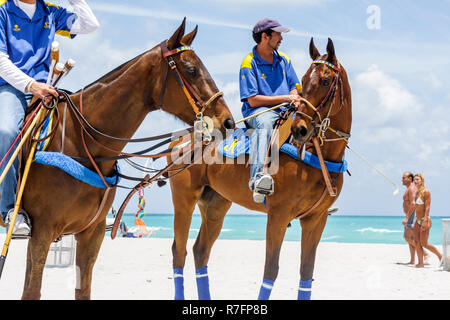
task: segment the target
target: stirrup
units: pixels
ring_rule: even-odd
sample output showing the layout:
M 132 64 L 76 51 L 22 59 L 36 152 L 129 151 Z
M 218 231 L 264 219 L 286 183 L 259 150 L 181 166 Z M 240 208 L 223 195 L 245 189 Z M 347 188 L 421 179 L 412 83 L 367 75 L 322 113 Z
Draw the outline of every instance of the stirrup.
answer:
M 27 239 L 31 238 L 31 229 L 32 229 L 31 225 L 31 221 L 26 211 L 22 209 L 20 209 L 17 214 L 16 218 L 16 224 L 13 228 L 13 233 L 12 234 L 11 239 Z M 17 226 L 18 221 L 17 218 L 20 216 L 22 216 L 24 220 L 23 223 L 26 224 L 29 230 L 27 234 L 17 234 L 18 230 L 14 230 Z M 7 229 L 9 228 L 10 220 L 13 213 L 14 209 L 10 209 L 5 219 L 5 224 L 7 225 Z
M 31 234 L 25 235 L 14 235 L 14 233 L 11 237 L 12 240 L 27 240 L 31 238 Z
M 264 195 L 264 196 L 271 195 L 274 193 L 274 185 L 273 178 L 268 174 L 266 174 L 258 173 L 255 178 L 254 186 L 254 190 L 253 188 L 254 193 L 258 193 Z

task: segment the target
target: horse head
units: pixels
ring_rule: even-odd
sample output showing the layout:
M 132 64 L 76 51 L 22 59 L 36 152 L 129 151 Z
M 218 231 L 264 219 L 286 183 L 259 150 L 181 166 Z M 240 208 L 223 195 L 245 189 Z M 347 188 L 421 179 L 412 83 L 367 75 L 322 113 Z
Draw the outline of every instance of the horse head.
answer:
M 321 55 L 316 47 L 312 37 L 309 48 L 310 56 L 313 61 L 302 79 L 302 91 L 303 97 L 291 127 L 291 131 L 296 142 L 302 144 L 308 141 L 314 136 L 323 134 L 331 125 L 338 127 L 341 132 L 349 132 L 351 123 L 351 105 L 350 88 L 345 70 L 339 62 L 336 56 L 334 46 L 332 40 L 328 38 L 327 51 L 327 55 Z M 349 112 L 343 112 L 344 109 Z
M 161 67 L 160 102 L 162 110 L 171 113 L 187 123 L 192 124 L 198 119 L 204 117 L 208 117 L 211 119 L 215 129 L 219 129 L 224 133 L 226 129 L 233 129 L 235 125 L 232 115 L 222 95 L 208 71 L 191 46 L 198 31 L 198 26 L 195 27 L 193 31 L 185 35 L 184 33 L 185 29 L 186 17 L 183 22 L 168 40 L 160 44 L 161 50 Z

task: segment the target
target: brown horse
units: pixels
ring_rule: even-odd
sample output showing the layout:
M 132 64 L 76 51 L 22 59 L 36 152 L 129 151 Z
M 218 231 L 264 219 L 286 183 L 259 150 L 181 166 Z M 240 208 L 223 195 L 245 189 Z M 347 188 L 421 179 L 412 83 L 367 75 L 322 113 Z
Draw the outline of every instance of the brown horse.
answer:
M 184 299 L 183 268 L 185 264 L 186 246 L 194 206 L 198 203 L 202 219 L 200 231 L 193 248 L 195 266 L 197 270 L 197 284 L 199 299 L 210 299 L 207 265 L 212 247 L 220 233 L 225 215 L 233 202 L 252 210 L 267 213 L 266 254 L 263 283 L 259 295 L 259 299 L 268 299 L 274 282 L 277 277 L 280 251 L 286 229 L 293 219 L 299 218 L 302 227 L 301 246 L 301 259 L 299 299 L 310 299 L 311 285 L 317 247 L 327 220 L 328 210 L 338 197 L 343 184 L 343 173 L 330 173 L 337 196 L 329 196 L 321 169 L 314 168 L 283 153 L 279 157 L 279 170 L 273 177 L 275 185 L 275 193 L 266 199 L 266 205 L 254 202 L 248 186 L 249 176 L 249 168 L 244 164 L 227 164 L 217 152 L 212 155 L 218 160 L 215 164 L 198 164 L 170 179 L 175 218 L 174 225 L 175 238 L 172 246 L 175 289 L 175 299 Z M 304 98 L 314 106 L 318 106 L 322 100 L 322 110 L 313 111 L 304 101 L 291 126 L 294 140 L 304 145 L 315 133 L 316 127 L 310 123 L 317 117 L 324 118 L 328 115 L 330 122 L 330 127 L 342 133 L 349 133 L 351 126 L 351 91 L 345 70 L 341 67 L 337 71 L 332 68 L 339 64 L 335 55 L 333 42 L 329 39 L 326 55 L 321 57 L 311 38 L 310 55 L 314 61 L 303 78 Z M 339 163 L 343 158 L 346 142 L 337 136 L 329 138 L 332 132 L 328 131 L 329 137 L 322 135 L 323 142 L 322 153 L 326 160 Z
M 232 116 L 209 73 L 195 53 L 191 50 L 175 50 L 183 46 L 190 46 L 197 32 L 197 26 L 191 33 L 184 35 L 185 20 L 168 40 L 117 68 L 83 90 L 71 95 L 71 100 L 80 110 L 85 118 L 95 129 L 110 136 L 130 139 L 149 112 L 161 109 L 192 125 L 197 118 L 194 108 L 175 74 L 169 69 L 168 62 L 172 67 L 176 66 L 191 94 L 198 99 L 197 103 L 208 101 L 208 106 L 202 114 L 212 118 L 215 128 L 227 128 L 234 127 Z M 32 235 L 28 244 L 26 275 L 22 299 L 39 299 L 42 281 L 42 274 L 50 244 L 61 235 L 74 234 L 77 242 L 76 253 L 77 278 L 76 299 L 90 299 L 91 290 L 92 270 L 105 234 L 105 218 L 115 196 L 115 186 L 107 189 L 94 187 L 73 178 L 61 170 L 48 166 L 34 163 L 31 168 L 23 199 L 23 206 L 32 218 Z M 72 111 L 66 113 L 64 153 L 73 157 L 87 157 L 81 137 L 81 126 Z M 106 150 L 86 137 L 87 148 L 93 158 L 98 158 L 115 156 L 115 152 Z M 127 142 L 109 139 L 91 132 L 98 142 L 114 150 L 122 150 Z M 98 162 L 98 167 L 104 176 L 111 176 L 114 172 L 115 161 Z M 61 147 L 62 119 L 48 151 L 59 151 Z M 56 106 L 62 115 L 64 102 Z M 88 168 L 94 171 L 94 165 L 89 163 Z M 111 190 L 107 195 L 104 190 Z

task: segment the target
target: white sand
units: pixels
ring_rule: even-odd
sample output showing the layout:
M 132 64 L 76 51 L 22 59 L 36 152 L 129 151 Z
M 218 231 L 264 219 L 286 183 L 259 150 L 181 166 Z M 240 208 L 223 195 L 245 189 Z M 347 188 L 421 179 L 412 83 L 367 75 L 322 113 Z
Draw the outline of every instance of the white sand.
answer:
M 420 269 L 395 263 L 409 261 L 408 245 L 324 243 L 319 245 L 314 276 L 312 299 L 321 299 L 450 299 L 450 272 L 442 271 L 435 256 L 431 260 L 431 265 Z M 94 269 L 92 289 L 92 299 L 173 299 L 174 294 L 172 272 L 171 239 L 149 239 L 105 238 Z M 218 240 L 214 246 L 208 267 L 210 278 L 211 294 L 213 299 L 256 299 L 263 276 L 265 249 L 265 241 L 235 240 Z M 279 273 L 270 299 L 296 300 L 299 278 L 299 270 L 300 242 L 285 242 L 282 248 Z M 26 258 L 26 240 L 13 240 L 0 283 L 0 300 L 11 299 L 20 299 L 23 287 Z M 75 267 L 61 269 L 45 268 L 42 290 L 42 299 L 74 299 Z M 185 299 L 197 299 L 193 258 L 192 251 L 193 239 L 188 242 L 188 253 L 185 270 Z M 0 236 L 0 244 L 3 245 L 5 234 Z M 441 252 L 443 246 L 437 246 Z

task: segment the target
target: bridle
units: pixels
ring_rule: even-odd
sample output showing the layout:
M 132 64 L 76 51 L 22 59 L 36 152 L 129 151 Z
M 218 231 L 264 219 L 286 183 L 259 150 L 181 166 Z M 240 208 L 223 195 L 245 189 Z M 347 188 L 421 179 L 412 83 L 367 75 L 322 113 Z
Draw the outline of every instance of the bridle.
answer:
M 169 69 L 173 71 L 178 84 L 182 89 L 189 103 L 196 115 L 196 120 L 194 123 L 194 137 L 202 137 L 202 133 L 205 136 L 204 139 L 211 142 L 211 133 L 213 129 L 213 122 L 211 118 L 203 115 L 205 111 L 211 104 L 215 100 L 223 96 L 223 92 L 219 91 L 213 95 L 205 102 L 201 99 L 198 93 L 185 79 L 179 71 L 173 56 L 186 51 L 195 51 L 191 46 L 181 46 L 170 51 L 167 46 L 167 39 L 159 44 L 163 55 L 167 62 L 167 67 L 164 74 L 162 87 L 159 100 L 159 107 L 162 108 L 164 95 L 166 90 L 167 77 Z
M 303 102 L 314 112 L 313 117 L 299 110 L 296 111 L 296 114 L 301 115 L 309 119 L 314 129 L 306 140 L 312 140 L 315 149 L 319 160 L 326 187 L 320 200 L 315 204 L 317 205 L 323 200 L 327 189 L 329 194 L 332 197 L 336 196 L 336 188 L 325 164 L 322 154 L 321 147 L 325 141 L 337 141 L 344 140 L 346 144 L 351 134 L 334 129 L 330 126 L 331 122 L 330 117 L 332 109 L 335 104 L 334 102 L 339 85 L 341 90 L 340 94 L 341 100 L 341 110 L 343 103 L 343 86 L 341 74 L 342 70 L 339 62 L 335 65 L 325 60 L 320 59 L 312 61 L 312 64 L 323 64 L 334 70 L 334 75 L 333 80 L 327 93 L 318 106 L 316 107 L 306 99 L 302 97 L 299 99 Z M 325 136 L 327 129 L 338 135 L 338 139 L 326 139 Z M 302 146 L 298 146 L 299 157 L 301 158 L 306 145 L 304 142 Z M 326 108 L 330 103 L 326 116 L 322 119 L 321 111 Z
M 339 137 L 336 139 L 327 139 L 327 141 L 336 141 L 350 138 L 350 134 L 334 129 L 330 127 L 331 122 L 330 115 L 334 105 L 334 100 L 336 96 L 336 92 L 340 84 L 341 95 L 340 93 L 341 101 L 341 109 L 343 102 L 343 87 L 341 75 L 342 69 L 339 62 L 335 65 L 325 60 L 320 59 L 312 61 L 312 64 L 323 64 L 334 70 L 335 73 L 330 88 L 320 104 L 316 107 L 306 99 L 302 97 L 299 99 L 303 102 L 314 112 L 313 117 L 299 110 L 296 111 L 296 113 L 308 118 L 314 128 L 315 128 L 308 140 L 315 136 L 317 136 L 320 141 L 320 145 L 322 146 L 325 139 L 325 132 L 329 129 Z M 329 104 L 331 104 L 325 117 L 323 119 L 320 112 Z

